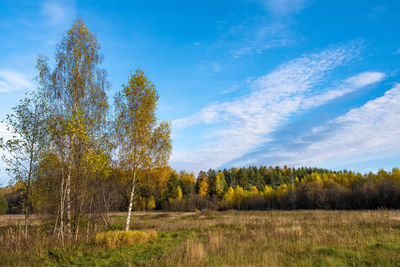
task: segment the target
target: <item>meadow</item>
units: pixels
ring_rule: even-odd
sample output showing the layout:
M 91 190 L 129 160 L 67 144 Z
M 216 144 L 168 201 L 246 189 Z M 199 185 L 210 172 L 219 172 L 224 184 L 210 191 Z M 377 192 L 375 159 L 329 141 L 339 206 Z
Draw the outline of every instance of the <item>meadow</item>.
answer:
M 86 242 L 76 242 L 64 247 L 56 246 L 45 233 L 46 226 L 39 224 L 31 226 L 29 240 L 24 240 L 20 231 L 18 215 L 0 215 L 0 264 L 6 266 L 221 266 L 400 266 L 400 210 L 352 211 L 306 210 L 286 211 L 227 211 L 172 212 L 134 212 L 131 222 L 131 229 L 157 232 L 157 236 L 144 242 L 139 242 L 125 246 L 109 247 L 100 245 L 95 242 L 95 235 L 86 236 Z M 125 213 L 112 213 L 108 229 L 97 228 L 98 232 L 123 229 Z

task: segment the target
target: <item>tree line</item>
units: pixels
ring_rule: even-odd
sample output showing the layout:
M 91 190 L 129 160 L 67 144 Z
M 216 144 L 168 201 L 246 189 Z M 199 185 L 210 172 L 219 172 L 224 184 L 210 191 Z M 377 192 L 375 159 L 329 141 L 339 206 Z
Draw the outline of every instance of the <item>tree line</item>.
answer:
M 229 209 L 359 209 L 400 208 L 400 170 L 396 168 L 389 172 L 381 170 L 376 173 L 361 174 L 350 171 L 333 171 L 325 169 L 303 167 L 299 168 L 255 166 L 217 170 L 200 171 L 196 179 L 195 174 L 182 171 L 178 173 L 168 166 L 148 170 L 139 170 L 136 192 L 132 202 L 132 209 L 141 211 L 157 209 L 162 210 L 192 211 L 206 209 L 220 210 Z M 98 188 L 102 188 L 102 201 L 97 197 L 94 205 L 97 212 L 102 210 L 101 203 L 107 203 L 105 211 L 125 211 L 129 203 L 130 173 L 119 167 L 113 167 L 103 178 Z M 18 198 L 21 194 L 15 193 L 25 187 L 16 185 L 7 188 L 8 192 L 2 194 L 8 196 L 10 205 L 14 209 L 9 212 L 20 212 Z M 36 209 L 49 213 L 56 207 L 51 207 L 51 195 L 48 200 L 35 204 Z M 41 188 L 46 180 L 37 180 L 35 185 Z M 104 222 L 108 223 L 105 215 Z

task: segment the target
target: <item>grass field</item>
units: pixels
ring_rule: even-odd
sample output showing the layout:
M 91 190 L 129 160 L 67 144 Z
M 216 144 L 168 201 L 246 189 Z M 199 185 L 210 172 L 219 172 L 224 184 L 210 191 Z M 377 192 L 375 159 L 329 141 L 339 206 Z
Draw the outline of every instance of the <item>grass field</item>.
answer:
M 143 230 L 152 229 L 158 231 L 158 238 L 146 243 L 112 249 L 98 246 L 91 242 L 66 248 L 52 248 L 44 249 L 34 255 L 27 252 L 17 254 L 0 254 L 0 264 L 6 265 L 79 266 L 372 266 L 400 266 L 400 211 L 391 211 L 381 210 L 379 211 L 239 211 L 183 213 L 163 212 L 135 212 L 132 221 L 132 229 Z M 122 228 L 125 217 L 123 213 L 112 214 L 112 229 Z M 0 217 L 0 224 L 3 228 L 12 221 Z

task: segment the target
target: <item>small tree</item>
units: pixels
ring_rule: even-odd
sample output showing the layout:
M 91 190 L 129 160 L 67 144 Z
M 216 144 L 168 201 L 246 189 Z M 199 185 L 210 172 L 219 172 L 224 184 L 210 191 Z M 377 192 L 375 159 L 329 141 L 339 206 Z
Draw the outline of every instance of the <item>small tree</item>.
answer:
M 209 195 L 210 187 L 209 183 L 209 179 L 207 177 L 203 177 L 203 178 L 199 185 L 199 196 L 203 198 Z
M 117 151 L 120 157 L 121 164 L 132 174 L 131 182 L 132 184 L 130 196 L 125 231 L 129 230 L 130 219 L 138 172 L 141 169 L 151 169 L 166 165 L 169 158 L 172 146 L 170 136 L 170 124 L 166 122 L 157 123 L 155 111 L 158 99 L 158 95 L 154 86 L 141 70 L 137 69 L 135 73 L 131 75 L 127 85 L 123 86 L 122 90 L 115 97 L 115 108 Z
M 12 133 L 12 138 L 5 140 L 0 139 L 0 146 L 5 152 L 2 158 L 7 165 L 7 171 L 11 177 L 15 182 L 22 182 L 24 191 L 22 202 L 22 206 L 25 216 L 24 222 L 25 230 L 25 234 L 27 234 L 28 220 L 31 208 L 31 188 L 33 180 L 36 178 L 36 171 L 45 147 L 47 144 L 48 131 L 47 122 L 47 106 L 39 94 L 32 94 L 20 101 L 20 104 L 13 108 L 14 113 L 7 116 L 5 121 L 7 125 L 7 129 Z
M 216 174 L 215 191 L 218 197 L 222 198 L 227 186 L 223 172 L 218 172 L 217 176 Z
M 183 198 L 183 196 L 182 191 L 180 186 L 177 186 L 176 190 L 177 192 L 177 198 L 175 199 L 179 200 L 182 200 Z

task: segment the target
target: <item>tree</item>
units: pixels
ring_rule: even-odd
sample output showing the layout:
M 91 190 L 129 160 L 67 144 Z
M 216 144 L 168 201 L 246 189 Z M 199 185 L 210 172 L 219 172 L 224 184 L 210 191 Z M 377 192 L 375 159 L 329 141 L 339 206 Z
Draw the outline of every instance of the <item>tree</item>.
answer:
M 61 162 L 62 167 L 58 217 L 60 223 L 59 232 L 62 239 L 66 230 L 69 239 L 71 235 L 71 225 L 72 215 L 71 202 L 75 205 L 75 210 L 79 214 L 75 214 L 75 226 L 79 227 L 79 215 L 85 200 L 81 195 L 85 189 L 83 185 L 87 182 L 81 179 L 87 179 L 82 173 L 85 167 L 81 159 L 90 150 L 94 150 L 102 144 L 100 140 L 105 127 L 105 123 L 108 105 L 105 91 L 109 88 L 106 71 L 97 67 L 103 62 L 103 57 L 99 52 L 100 47 L 94 34 L 87 29 L 83 21 L 78 19 L 57 45 L 56 50 L 54 71 L 49 68 L 47 58 L 43 56 L 39 57 L 37 65 L 39 72 L 39 83 L 42 91 L 50 107 L 52 148 L 57 154 Z M 66 221 L 64 217 L 64 209 L 66 213 Z M 70 197 L 75 196 L 74 202 Z M 67 223 L 64 228 L 64 219 Z
M 25 215 L 24 221 L 25 231 L 27 235 L 28 221 L 30 211 L 32 207 L 31 200 L 31 188 L 33 180 L 37 177 L 37 168 L 46 146 L 48 134 L 47 128 L 47 106 L 42 97 L 38 94 L 32 94 L 20 101 L 19 105 L 13 108 L 14 113 L 6 116 L 7 129 L 12 133 L 12 138 L 5 141 L 0 140 L 0 147 L 7 152 L 3 155 L 3 159 L 7 166 L 7 171 L 15 182 L 21 182 L 24 186 L 24 192 L 21 205 Z
M 151 82 L 141 70 L 137 69 L 135 73 L 132 73 L 127 85 L 123 86 L 122 90 L 115 95 L 115 109 L 117 149 L 121 164 L 132 173 L 131 181 L 132 185 L 126 222 L 125 231 L 129 230 L 130 220 L 133 200 L 138 172 L 141 169 L 151 169 L 166 165 L 169 159 L 172 146 L 170 136 L 171 132 L 169 123 L 165 122 L 157 123 L 155 110 L 159 98 L 154 86 Z
M 184 195 L 194 194 L 196 190 L 195 189 L 196 181 L 195 177 L 193 173 L 190 173 L 190 174 L 183 171 L 181 171 L 180 174 L 180 180 L 182 191 Z
M 203 180 L 204 179 L 208 179 L 207 176 L 207 175 L 204 171 L 200 171 L 197 177 L 196 184 L 196 192 L 199 193 L 200 187 L 200 185 Z
M 215 187 L 216 187 L 215 191 L 218 197 L 222 198 L 223 195 L 225 191 L 227 186 L 223 172 L 218 172 L 218 174 L 216 176 Z
M 256 186 L 252 186 L 249 191 L 250 195 L 252 196 L 256 196 L 260 193 L 259 192 Z
M 172 172 L 169 177 L 169 178 L 167 182 L 167 189 L 166 200 L 173 199 L 174 199 L 177 197 L 177 193 L 176 189 L 179 185 L 179 179 L 178 175 L 174 172 Z
M 178 200 L 182 200 L 183 197 L 181 187 L 179 186 L 178 185 L 176 189 L 177 195 L 176 199 Z
M 153 196 L 151 196 L 147 201 L 147 210 L 154 210 L 156 206 L 155 200 Z
M 235 187 L 234 192 L 234 200 L 239 210 L 241 209 L 241 204 L 244 197 L 245 193 L 242 187 L 238 185 L 238 186 Z
M 209 191 L 210 187 L 208 178 L 205 176 L 204 176 L 199 185 L 199 196 L 203 198 L 209 195 Z
M 246 169 L 244 168 L 242 168 L 240 169 L 238 174 L 239 174 L 238 185 L 242 188 L 248 189 L 249 187 L 249 180 Z
M 234 200 L 234 189 L 230 186 L 227 191 L 224 195 L 223 200 L 227 201 L 228 203 L 232 204 Z

